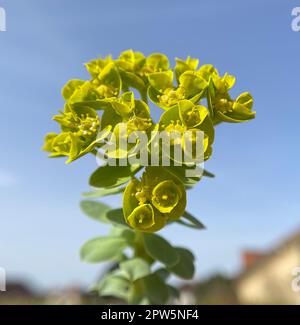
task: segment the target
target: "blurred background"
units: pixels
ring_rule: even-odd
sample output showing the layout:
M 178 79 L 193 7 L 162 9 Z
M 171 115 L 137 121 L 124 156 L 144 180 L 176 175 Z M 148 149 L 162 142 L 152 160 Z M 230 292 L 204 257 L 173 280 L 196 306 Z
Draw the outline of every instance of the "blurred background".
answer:
M 85 157 L 67 166 L 62 159 L 50 160 L 41 149 L 45 133 L 58 130 L 51 118 L 64 104 L 59 90 L 70 79 L 89 78 L 82 64 L 100 55 L 112 54 L 115 58 L 122 51 L 131 48 L 145 53 L 164 52 L 169 58 L 192 56 L 200 59 L 200 64 L 212 63 L 223 73 L 228 72 L 238 78 L 232 93 L 235 96 L 244 91 L 252 92 L 255 100 L 256 119 L 242 125 L 221 125 L 217 127 L 213 156 L 205 166 L 217 176 L 213 179 L 204 179 L 189 195 L 188 209 L 207 226 L 207 230 L 200 232 L 173 226 L 161 232 L 172 242 L 192 249 L 197 259 L 197 272 L 194 282 L 183 283 L 173 280 L 182 290 L 181 303 L 300 303 L 300 292 L 291 289 L 292 270 L 300 264 L 300 228 L 299 171 L 300 67 L 299 63 L 300 33 L 292 30 L 292 9 L 300 5 L 299 1 L 281 0 L 251 1 L 226 0 L 147 1 L 57 0 L 0 0 L 0 6 L 6 10 L 6 32 L 0 32 L 0 96 L 1 124 L 0 133 L 1 149 L 0 172 L 0 267 L 7 271 L 7 292 L 0 292 L 0 303 L 100 303 L 94 296 L 86 294 L 87 287 L 100 277 L 108 266 L 91 265 L 80 263 L 78 250 L 87 239 L 108 233 L 108 228 L 84 217 L 79 208 L 80 193 L 88 190 L 88 177 L 97 167 L 94 157 Z M 120 207 L 120 196 L 103 200 L 114 207 Z

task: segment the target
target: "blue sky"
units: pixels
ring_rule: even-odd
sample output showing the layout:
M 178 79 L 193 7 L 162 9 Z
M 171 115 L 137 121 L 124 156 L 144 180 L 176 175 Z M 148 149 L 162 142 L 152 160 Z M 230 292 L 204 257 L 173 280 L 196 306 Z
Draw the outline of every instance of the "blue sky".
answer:
M 53 0 L 1 1 L 0 6 L 5 8 L 7 16 L 7 31 L 0 34 L 0 108 L 1 112 L 0 209 L 0 266 L 5 267 L 10 278 L 24 276 L 39 285 L 48 287 L 76 283 L 89 284 L 96 278 L 101 267 L 79 262 L 78 251 L 84 240 L 107 233 L 107 228 L 88 219 L 79 210 L 80 193 L 88 189 L 87 178 L 96 167 L 94 157 L 86 157 L 68 166 L 61 160 L 50 160 L 40 150 L 44 134 L 58 129 L 50 117 L 64 105 L 59 90 L 68 79 L 89 77 L 81 64 L 100 55 L 116 54 L 129 48 L 149 54 L 153 52 L 164 52 L 170 57 L 199 57 L 201 64 L 212 63 L 223 73 L 227 71 L 237 76 L 237 83 L 233 91 L 234 95 L 249 90 L 254 96 L 257 119 L 249 123 L 233 125 L 225 124 L 217 128 L 213 157 L 205 166 L 218 176 L 214 179 L 204 179 L 189 195 L 190 210 L 206 224 L 208 229 L 202 233 L 173 226 L 161 232 L 175 244 L 190 247 L 196 253 L 198 277 L 203 277 L 218 271 L 233 274 L 240 269 L 240 252 L 246 248 L 264 249 L 300 227 L 299 173 L 300 67 L 299 60 L 300 34 L 291 30 L 291 9 L 300 5 L 300 1 L 274 0 L 221 1 L 212 0 L 190 1 L 139 1 Z M 116 207 L 120 204 L 120 196 L 104 200 Z

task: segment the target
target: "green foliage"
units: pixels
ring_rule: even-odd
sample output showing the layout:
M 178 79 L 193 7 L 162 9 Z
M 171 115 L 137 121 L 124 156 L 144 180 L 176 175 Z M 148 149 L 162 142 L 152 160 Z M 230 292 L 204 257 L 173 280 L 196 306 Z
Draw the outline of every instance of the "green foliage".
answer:
M 123 211 L 123 209 L 119 208 L 121 209 L 115 209 L 111 210 L 106 213 L 106 217 L 113 225 L 117 226 L 121 226 L 127 228 L 129 228 L 125 221 Z
M 179 223 L 188 227 L 193 228 L 200 230 L 204 229 L 206 228 L 203 223 L 196 218 L 188 212 L 186 210 L 183 214 L 181 219 L 176 222 Z
M 179 247 L 175 248 L 175 249 L 179 258 L 178 262 L 176 264 L 169 268 L 170 271 L 179 277 L 185 279 L 192 279 L 194 275 L 195 270 L 194 261 L 194 257 L 192 253 L 188 250 L 184 248 Z
M 153 259 L 158 261 L 166 265 L 167 266 L 173 266 L 178 262 L 179 258 L 179 257 L 175 248 L 171 246 L 171 244 L 166 240 L 160 236 L 159 236 L 155 234 L 146 234 L 145 232 L 144 237 L 144 242 L 145 248 L 147 252 Z
M 148 297 L 149 301 L 153 304 L 164 304 L 167 302 L 170 295 L 169 289 L 167 285 L 165 283 L 157 274 L 154 273 L 144 278 L 144 283 L 145 295 Z
M 85 201 L 81 201 L 81 208 L 84 213 L 93 219 L 97 220 L 98 221 L 105 222 L 105 223 L 109 222 L 109 221 L 106 216 L 106 213 L 112 209 L 107 205 L 103 203 L 94 201 L 83 200 Z
M 105 188 L 118 187 L 123 184 L 128 182 L 134 174 L 139 170 L 139 166 L 112 166 L 107 165 L 99 167 L 91 176 L 90 179 L 90 185 L 94 187 L 101 188 Z
M 103 296 L 113 296 L 127 301 L 130 288 L 130 284 L 129 280 L 124 277 L 120 275 L 116 275 L 112 274 L 104 279 L 100 285 L 99 288 L 99 293 Z
M 111 237 L 99 237 L 91 240 L 87 242 L 83 245 L 81 249 L 80 254 L 82 260 L 91 263 L 99 263 L 99 262 L 115 260 L 120 256 L 124 249 L 128 244 L 126 238 L 122 237 L 115 237 L 109 236 Z
M 51 157 L 67 157 L 67 164 L 88 154 L 97 155 L 105 146 L 110 144 L 109 133 L 130 142 L 125 150 L 116 140 L 114 149 L 109 154 L 109 158 L 115 158 L 115 166 L 103 165 L 93 172 L 89 181 L 93 191 L 82 194 L 86 199 L 81 202 L 81 209 L 89 217 L 102 223 L 112 225 L 109 235 L 92 239 L 83 245 L 80 252 L 81 259 L 88 263 L 114 262 L 115 266 L 96 286 L 101 296 L 114 296 L 128 303 L 151 304 L 165 304 L 178 296 L 178 291 L 167 283 L 171 274 L 186 280 L 192 279 L 195 272 L 195 259 L 193 254 L 185 248 L 174 246 L 162 237 L 154 233 L 171 224 L 175 224 L 198 230 L 204 230 L 204 224 L 187 211 L 187 191 L 191 189 L 205 177 L 214 178 L 213 174 L 204 169 L 199 173 L 190 173 L 204 167 L 199 164 L 211 158 L 215 136 L 215 126 L 221 123 L 237 123 L 249 121 L 255 117 L 253 106 L 253 98 L 250 93 L 244 92 L 235 98 L 231 98 L 230 91 L 235 83 L 235 77 L 227 73 L 221 75 L 213 65 L 207 64 L 199 67 L 199 60 L 191 57 L 184 59 L 176 58 L 173 70 L 166 55 L 159 53 L 154 53 L 146 56 L 142 53 L 129 50 L 123 52 L 115 60 L 110 56 L 93 60 L 84 64 L 90 76 L 89 80 L 74 79 L 67 82 L 61 91 L 64 101 L 63 110 L 52 118 L 59 126 L 59 132 L 46 134 L 43 150 L 48 151 Z M 132 141 L 137 131 L 141 132 L 151 138 L 146 143 L 144 151 L 150 153 L 149 162 L 152 158 L 150 149 L 154 142 L 152 131 L 162 131 L 167 135 L 172 151 L 166 152 L 158 143 L 159 164 L 145 168 L 138 162 L 128 164 L 135 150 L 141 144 L 139 139 Z M 202 131 L 203 137 L 202 141 L 203 161 L 179 163 L 174 149 L 179 147 L 179 152 L 183 153 L 186 146 L 185 137 L 186 131 L 190 131 L 193 150 L 197 148 L 196 131 Z M 123 203 L 121 208 L 112 208 L 93 199 L 122 193 Z M 148 102 L 148 98 L 161 113 L 158 123 L 154 122 Z M 162 163 L 165 156 L 169 157 L 172 164 L 167 166 Z M 174 132 L 179 135 L 175 141 L 172 137 Z M 121 132 L 126 125 L 126 133 Z
M 124 191 L 124 187 L 116 187 L 112 188 L 103 188 L 89 192 L 86 192 L 82 194 L 83 197 L 90 198 L 99 198 L 107 196 L 121 193 Z
M 130 281 L 133 282 L 144 277 L 148 276 L 151 272 L 149 264 L 144 260 L 140 258 L 134 258 L 120 263 L 120 269 L 126 273 Z

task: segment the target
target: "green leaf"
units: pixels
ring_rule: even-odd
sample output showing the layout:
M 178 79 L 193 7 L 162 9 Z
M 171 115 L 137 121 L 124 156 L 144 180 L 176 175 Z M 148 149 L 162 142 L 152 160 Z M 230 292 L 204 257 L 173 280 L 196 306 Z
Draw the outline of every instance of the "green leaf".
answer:
M 189 213 L 190 212 L 185 211 L 182 217 L 183 218 L 189 221 L 190 223 L 190 227 L 198 229 L 204 229 L 206 228 L 204 224 L 201 222 L 195 217 Z
M 212 101 L 212 97 L 214 93 L 214 87 L 212 79 L 210 78 L 208 86 L 206 91 L 207 99 L 207 103 L 208 109 L 210 113 L 210 117 L 212 118 L 214 117 L 214 113 Z
M 98 237 L 87 242 L 83 245 L 80 251 L 80 255 L 82 260 L 86 262 L 92 263 L 96 263 L 105 261 L 116 260 L 120 255 L 124 249 L 127 245 L 127 240 L 123 237 Z
M 122 82 L 119 73 L 118 69 L 115 67 L 114 63 L 110 63 L 105 66 L 105 67 L 101 72 L 98 77 L 101 82 L 106 85 L 112 86 L 120 91 L 122 87 Z
M 124 218 L 123 211 L 120 207 L 119 209 L 115 209 L 111 210 L 106 213 L 106 217 L 109 221 L 118 226 L 120 226 L 124 227 L 129 228 L 129 227 L 126 222 Z
M 169 61 L 166 55 L 159 53 L 154 53 L 150 55 L 149 55 L 146 60 L 146 64 L 152 68 L 154 72 L 155 71 L 161 71 L 168 70 L 170 65 L 169 62 Z
M 216 176 L 214 174 L 204 169 L 203 174 L 203 176 L 210 178 L 214 178 Z
M 247 108 L 250 112 L 253 106 L 253 98 L 251 94 L 247 92 L 244 92 L 237 97 L 236 102 L 241 104 L 245 106 Z
M 86 192 L 82 193 L 82 196 L 88 198 L 98 198 L 107 196 L 121 193 L 124 191 L 125 187 L 117 187 L 115 188 L 101 189 L 89 192 Z
M 169 291 L 168 287 L 160 277 L 156 274 L 151 274 L 143 279 L 145 291 L 146 296 L 148 297 L 152 304 L 156 304 L 158 305 L 165 304 L 167 301 L 169 297 Z
M 202 167 L 198 166 L 199 171 L 198 176 L 189 177 L 186 176 L 186 171 L 189 170 L 194 170 L 196 166 L 188 166 L 184 165 L 182 166 L 168 166 L 164 167 L 167 171 L 178 178 L 181 182 L 187 186 L 193 186 L 197 184 L 203 176 L 210 178 L 214 178 L 216 176 L 215 175 L 208 171 L 204 169 L 202 172 L 202 176 L 201 174 L 201 168 Z M 201 176 L 200 178 L 199 175 L 201 175 Z
M 133 258 L 133 259 L 120 263 L 120 269 L 124 271 L 128 274 L 130 280 L 133 282 L 150 274 L 150 268 L 149 264 L 145 262 L 146 261 L 140 258 Z
M 116 113 L 117 112 L 113 109 L 109 109 L 111 110 L 104 110 L 101 120 L 101 129 L 103 129 L 109 126 L 111 126 L 113 129 L 118 123 L 122 122 L 122 117 Z
M 176 177 L 185 185 L 192 186 L 198 183 L 200 180 L 202 176 L 202 174 L 199 178 L 199 176 L 187 177 L 186 174 L 186 170 L 194 170 L 195 168 L 195 166 L 191 166 L 193 167 L 182 165 L 184 166 L 168 166 L 164 167 L 167 171 Z M 199 170 L 199 174 L 201 174 L 200 172 Z
M 190 70 L 195 71 L 197 68 L 200 60 L 192 58 L 188 56 L 186 60 L 185 61 L 181 59 L 177 58 L 175 60 L 176 62 L 175 71 L 177 82 L 179 81 L 179 77 L 186 71 Z
M 110 236 L 117 237 L 121 237 L 125 238 L 129 246 L 134 246 L 136 237 L 136 233 L 130 229 L 123 227 L 118 226 L 120 225 L 113 225 L 109 234 Z M 125 256 L 124 253 L 123 255 Z
M 159 91 L 162 91 L 168 88 L 172 88 L 174 86 L 172 85 L 173 79 L 173 71 L 169 70 L 168 71 L 151 73 L 151 74 L 148 75 L 148 79 L 151 86 L 155 89 Z
M 62 94 L 65 100 L 67 100 L 72 96 L 76 89 L 77 89 L 85 83 L 85 81 L 81 80 L 69 80 L 65 86 L 64 86 L 62 90 Z
M 179 258 L 177 252 L 174 248 L 175 247 L 171 246 L 169 242 L 163 238 L 155 234 L 148 233 L 144 233 L 143 236 L 144 236 L 144 240 L 145 248 L 149 255 L 154 259 L 159 261 L 164 264 L 168 266 L 172 266 L 176 264 L 177 263 Z
M 89 182 L 91 186 L 99 188 L 104 188 L 117 187 L 129 181 L 134 174 L 141 168 L 137 165 L 131 166 L 112 166 L 106 165 L 98 168 L 91 176 Z
M 120 74 L 124 84 L 128 86 L 128 87 L 132 87 L 137 89 L 139 90 L 143 90 L 147 87 L 146 86 L 144 82 L 140 77 L 135 74 L 124 70 L 120 68 L 119 67 Z
M 185 97 L 188 98 L 193 97 L 198 94 L 205 90 L 208 84 L 207 83 L 201 76 L 192 71 L 185 71 L 179 78 L 180 85 L 184 86 L 185 92 Z
M 165 268 L 159 268 L 159 269 L 155 271 L 155 275 L 156 274 L 164 281 L 166 281 L 170 275 L 170 272 Z
M 178 263 L 173 266 L 169 268 L 170 271 L 181 278 L 186 279 L 192 279 L 194 275 L 195 270 L 194 261 L 194 257 L 192 253 L 188 250 L 184 248 L 178 247 L 174 249 L 176 249 L 178 256 L 179 254 L 179 259 Z
M 103 281 L 100 286 L 99 293 L 103 296 L 111 296 L 126 300 L 127 301 L 128 299 L 129 292 L 131 285 L 130 287 L 130 282 L 125 278 L 119 275 L 108 275 Z
M 76 109 L 76 108 L 87 107 L 91 108 L 95 110 L 106 110 L 111 108 L 111 103 L 112 99 L 110 98 L 106 98 L 108 99 L 101 99 L 93 100 L 87 101 L 89 100 L 84 101 L 80 101 L 73 103 L 72 102 L 72 107 Z
M 105 222 L 105 223 L 109 222 L 107 218 L 106 219 L 106 214 L 111 208 L 107 205 L 103 203 L 89 200 L 82 200 L 80 204 L 82 210 L 85 214 L 93 219 L 94 219 L 101 222 Z

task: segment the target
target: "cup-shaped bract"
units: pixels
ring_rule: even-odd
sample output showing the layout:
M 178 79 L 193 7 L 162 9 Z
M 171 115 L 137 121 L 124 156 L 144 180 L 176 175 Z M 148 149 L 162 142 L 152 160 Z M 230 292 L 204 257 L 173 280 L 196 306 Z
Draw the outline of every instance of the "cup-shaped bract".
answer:
M 186 192 L 184 186 L 181 181 L 162 167 L 147 167 L 140 181 L 135 178 L 127 185 L 123 195 L 123 209 L 125 220 L 133 229 L 146 232 L 154 232 L 159 230 L 165 226 L 168 221 L 179 219 L 184 213 L 186 205 Z

